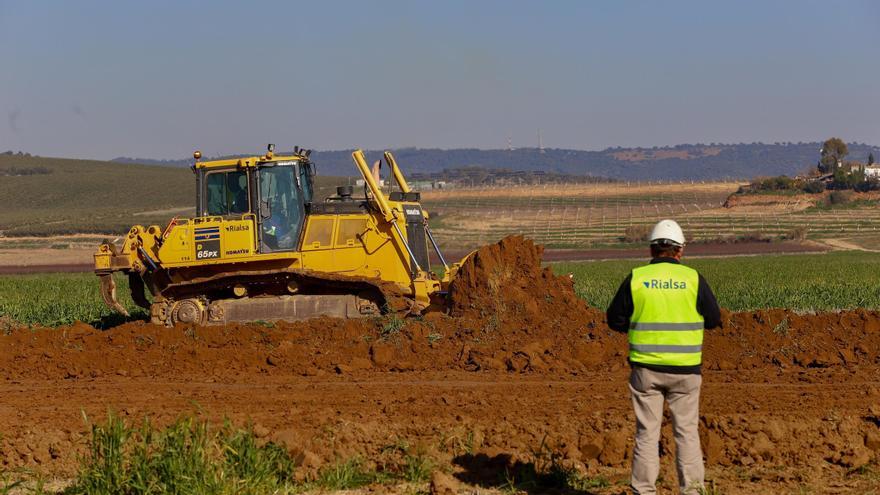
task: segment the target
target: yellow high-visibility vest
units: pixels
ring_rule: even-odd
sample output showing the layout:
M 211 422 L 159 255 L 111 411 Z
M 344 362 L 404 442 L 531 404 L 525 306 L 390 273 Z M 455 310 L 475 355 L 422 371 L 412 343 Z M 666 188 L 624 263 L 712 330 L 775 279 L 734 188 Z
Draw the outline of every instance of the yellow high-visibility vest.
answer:
M 701 364 L 704 318 L 696 309 L 699 280 L 697 270 L 681 265 L 672 263 L 656 263 L 633 269 L 631 287 L 634 309 L 628 334 L 629 346 L 629 358 L 631 362 L 653 365 L 692 366 Z

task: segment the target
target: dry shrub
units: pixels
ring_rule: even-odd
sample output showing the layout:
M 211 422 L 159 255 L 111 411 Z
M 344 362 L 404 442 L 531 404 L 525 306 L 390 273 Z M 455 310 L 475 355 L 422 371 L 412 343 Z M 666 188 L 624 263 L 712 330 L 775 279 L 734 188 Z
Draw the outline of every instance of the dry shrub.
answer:
M 766 234 L 756 231 L 751 231 L 739 235 L 735 237 L 733 243 L 744 242 L 757 242 L 768 243 L 773 241 L 772 237 Z
M 826 189 L 825 183 L 818 180 L 814 180 L 808 182 L 804 185 L 803 190 L 808 193 L 815 194 L 824 192 Z
M 689 244 L 728 244 L 751 243 L 769 243 L 775 241 L 774 237 L 758 231 L 751 231 L 740 234 L 725 235 L 714 237 L 705 237 L 693 241 Z
M 806 238 L 808 230 L 806 226 L 800 226 L 790 230 L 782 236 L 782 240 L 804 241 Z
M 24 326 L 7 316 L 0 316 L 0 333 L 9 334 L 13 330 L 20 327 Z
M 634 225 L 626 228 L 622 240 L 628 243 L 639 243 L 648 242 L 652 227 L 648 225 Z
M 828 205 L 841 205 L 846 204 L 850 202 L 852 198 L 852 191 L 846 190 L 835 190 L 830 193 L 827 198 Z

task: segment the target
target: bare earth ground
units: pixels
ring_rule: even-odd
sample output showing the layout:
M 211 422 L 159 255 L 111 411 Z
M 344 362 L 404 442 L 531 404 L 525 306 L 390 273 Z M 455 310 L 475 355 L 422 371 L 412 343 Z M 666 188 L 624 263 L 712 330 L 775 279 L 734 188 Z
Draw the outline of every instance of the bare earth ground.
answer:
M 56 266 L 89 265 L 93 262 L 92 255 L 104 237 L 91 234 L 75 234 L 61 236 L 39 237 L 0 237 L 0 267 L 15 266 L 39 266 L 52 265 Z M 108 237 L 112 240 L 119 240 L 112 237 Z
M 427 445 L 433 455 L 450 463 L 457 477 L 474 485 L 498 486 L 503 478 L 504 456 L 530 461 L 529 452 L 538 449 L 545 436 L 566 458 L 594 476 L 603 476 L 615 483 L 626 480 L 633 430 L 625 370 L 577 376 L 521 376 L 504 373 L 360 372 L 353 374 L 306 377 L 295 375 L 262 376 L 257 371 L 239 379 L 216 379 L 211 370 L 182 379 L 113 376 L 56 380 L 10 380 L 1 385 L 0 429 L 14 445 L 2 451 L 8 463 L 35 466 L 62 478 L 70 475 L 74 452 L 82 452 L 85 426 L 81 414 L 101 419 L 108 410 L 119 411 L 133 421 L 146 415 L 164 423 L 178 415 L 198 411 L 217 421 L 226 416 L 242 423 L 252 420 L 267 437 L 319 452 L 323 459 L 346 458 L 360 452 L 374 452 L 401 439 Z M 744 455 L 735 457 L 708 449 L 708 472 L 725 494 L 794 493 L 806 486 L 806 493 L 866 493 L 879 487 L 876 481 L 823 459 L 845 445 L 831 445 L 839 440 L 825 440 L 822 433 L 874 415 L 879 400 L 877 371 L 831 374 L 816 370 L 808 372 L 768 373 L 709 372 L 705 376 L 702 409 L 704 424 L 719 424 L 741 444 Z M 806 464 L 789 465 L 800 429 L 813 438 L 815 452 Z M 663 485 L 671 491 L 674 469 L 669 452 L 664 457 Z M 621 493 L 621 485 L 595 493 Z M 596 441 L 595 427 L 604 433 Z M 599 459 L 589 458 L 600 448 Z M 664 439 L 669 449 L 668 426 Z
M 103 332 L 82 324 L 52 329 L 14 329 L 0 336 L 0 466 L 9 469 L 26 467 L 63 480 L 75 475 L 77 455 L 84 453 L 88 429 L 82 415 L 96 421 L 112 410 L 137 423 L 147 416 L 161 426 L 186 413 L 214 421 L 252 422 L 259 437 L 285 443 L 299 462 L 302 476 L 312 476 L 323 466 L 358 456 L 372 463 L 388 446 L 405 442 L 423 449 L 440 470 L 449 470 L 460 493 L 499 492 L 510 474 L 553 453 L 563 466 L 594 480 L 605 478 L 611 485 L 574 493 L 623 494 L 631 456 L 633 418 L 626 385 L 625 336 L 609 331 L 602 313 L 589 307 L 573 293 L 572 281 L 541 267 L 541 249 L 519 236 L 482 248 L 464 265 L 450 289 L 450 313 L 408 319 L 392 329 L 386 319 L 337 320 L 328 318 L 291 323 L 165 328 L 134 321 Z M 707 334 L 700 432 L 709 475 L 723 494 L 786 493 L 879 493 L 880 479 L 880 312 L 859 310 L 835 313 L 800 314 L 785 310 L 724 314 L 724 328 Z M 673 443 L 668 423 L 661 440 L 663 493 L 674 493 Z M 373 493 L 390 493 L 387 487 L 373 487 Z M 396 492 L 413 493 L 407 486 Z
M 69 266 L 87 267 L 93 266 L 90 262 L 96 249 L 92 248 L 52 249 L 41 248 L 31 249 L 19 248 L 17 249 L 0 249 L 0 270 L 4 267 L 29 267 L 52 266 L 60 268 L 52 271 L 70 271 L 63 268 Z M 33 272 L 46 272 L 45 269 L 34 268 Z M 28 270 L 19 270 L 18 272 L 25 273 L 32 272 Z M 88 271 L 88 268 L 77 271 Z
M 831 191 L 818 194 L 796 194 L 792 195 L 778 194 L 731 195 L 724 206 L 742 211 L 758 211 L 770 209 L 774 211 L 799 211 L 815 205 L 827 198 Z M 852 191 L 850 197 L 850 201 L 876 201 L 880 199 L 880 195 L 877 191 L 863 192 L 856 192 Z
M 879 246 L 876 242 L 876 237 L 864 237 L 862 238 L 836 239 L 826 239 L 823 242 L 835 249 L 850 250 L 857 250 L 873 252 L 880 251 Z

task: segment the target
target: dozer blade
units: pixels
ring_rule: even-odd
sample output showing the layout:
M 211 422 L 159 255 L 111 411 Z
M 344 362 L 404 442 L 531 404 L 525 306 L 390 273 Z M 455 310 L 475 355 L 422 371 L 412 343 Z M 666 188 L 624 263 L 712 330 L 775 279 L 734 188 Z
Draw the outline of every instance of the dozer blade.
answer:
M 101 285 L 101 294 L 104 301 L 108 307 L 127 317 L 130 316 L 126 309 L 118 302 L 116 295 L 116 284 L 112 277 L 112 274 L 101 274 L 99 277 Z

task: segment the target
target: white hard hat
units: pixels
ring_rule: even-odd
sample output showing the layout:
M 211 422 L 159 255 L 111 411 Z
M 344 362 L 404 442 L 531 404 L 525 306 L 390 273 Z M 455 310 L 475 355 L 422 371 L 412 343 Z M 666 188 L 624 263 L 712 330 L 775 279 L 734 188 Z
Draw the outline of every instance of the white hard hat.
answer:
M 652 230 L 650 236 L 650 243 L 653 244 L 667 243 L 682 246 L 685 244 L 685 238 L 682 230 L 678 223 L 673 220 L 665 219 L 657 223 Z

